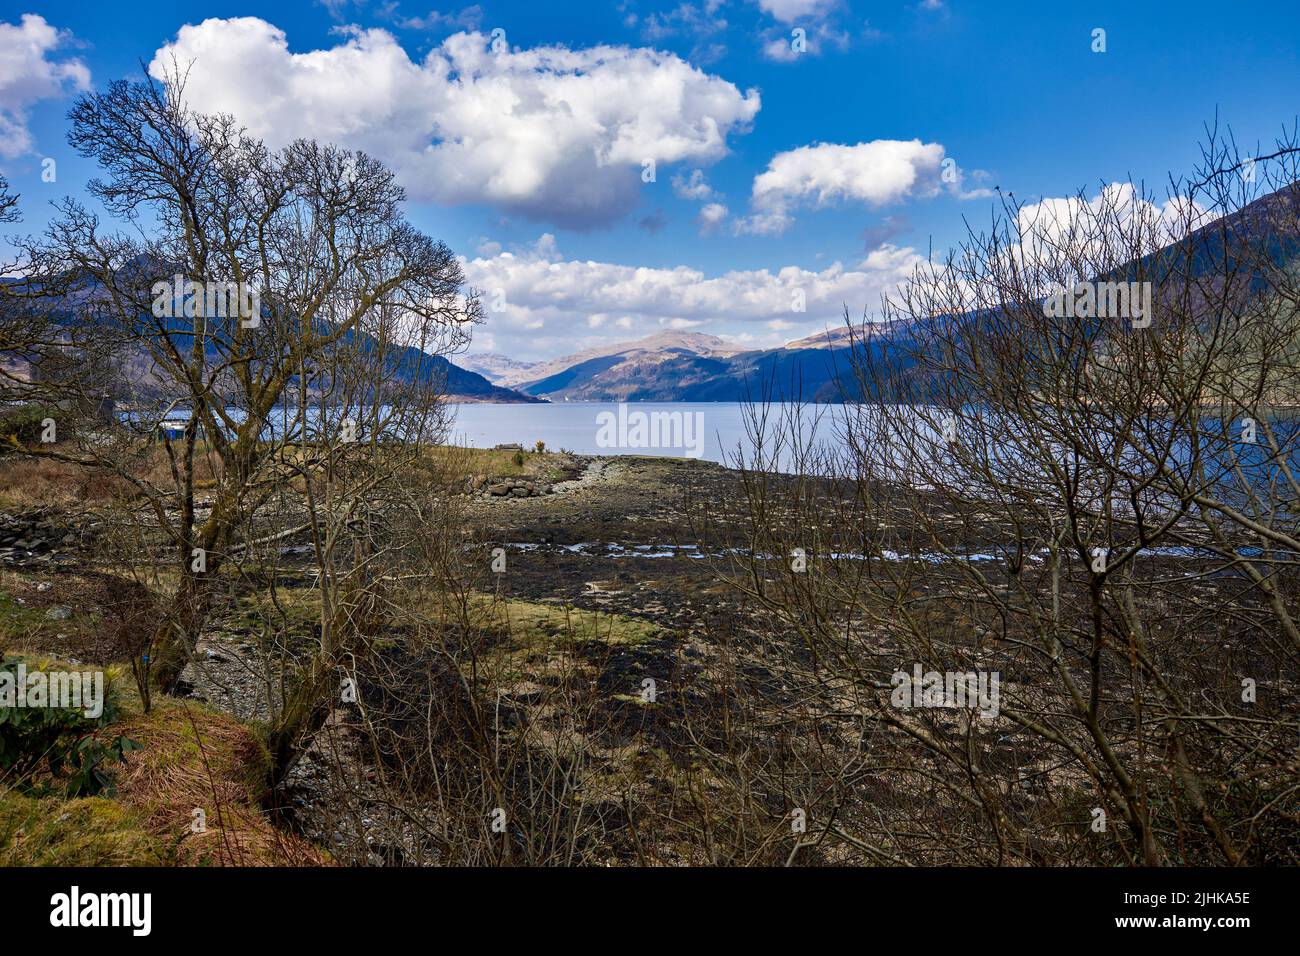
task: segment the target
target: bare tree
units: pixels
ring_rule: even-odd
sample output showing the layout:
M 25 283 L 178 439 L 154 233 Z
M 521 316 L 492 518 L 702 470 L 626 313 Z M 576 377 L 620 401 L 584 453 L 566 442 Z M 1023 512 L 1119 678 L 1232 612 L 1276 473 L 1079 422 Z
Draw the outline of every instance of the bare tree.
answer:
M 450 249 L 413 228 L 401 215 L 402 191 L 387 168 L 366 155 L 299 140 L 276 152 L 246 134 L 228 117 L 197 114 L 185 106 L 183 79 L 175 74 L 164 84 L 119 82 L 80 99 L 72 111 L 71 143 L 106 172 L 88 190 L 128 231 L 108 232 L 90 210 L 70 199 L 44 235 L 25 241 L 23 252 L 42 274 L 61 277 L 62 347 L 42 359 L 49 366 L 92 355 L 103 361 L 101 374 L 79 363 L 74 374 L 41 374 L 43 396 L 85 407 L 106 391 L 119 402 L 120 424 L 79 430 L 70 443 L 33 446 L 29 453 L 113 471 L 135 490 L 119 517 L 142 525 L 142 542 L 154 541 L 171 555 L 148 573 L 167 594 L 152 635 L 134 662 L 141 684 L 172 690 L 193 655 L 217 597 L 251 579 L 275 580 L 280 547 L 298 535 L 309 540 L 319 603 L 317 646 L 303 659 L 295 647 L 280 672 L 263 682 L 273 697 L 269 738 L 278 774 L 291 762 L 293 748 L 318 717 L 324 687 L 337 694 L 338 666 L 365 632 L 378 580 L 375 525 L 388 487 L 440 432 L 444 367 L 435 356 L 462 343 L 481 312 Z
M 732 558 L 720 569 L 760 612 L 756 630 L 785 651 L 776 683 L 792 689 L 781 695 L 733 673 L 754 729 L 779 702 L 802 731 L 709 747 L 717 766 L 761 813 L 744 836 L 747 846 L 776 831 L 796 799 L 820 852 L 919 863 L 1295 863 L 1295 684 L 1300 656 L 1296 635 L 1296 358 L 1300 332 L 1293 236 L 1300 234 L 1295 141 L 1283 140 L 1267 160 L 1248 161 L 1213 132 L 1195 182 L 1173 182 L 1163 205 L 1132 184 L 1037 207 L 1007 200 L 987 233 L 975 233 L 940 264 L 927 265 L 884 311 L 884 324 L 858 327 L 846 397 L 828 446 L 807 441 L 802 412 L 756 407 L 751 415 L 759 454 L 744 463 L 740 504 L 704 517 L 736 535 Z M 996 707 L 964 694 L 969 678 L 1000 681 Z

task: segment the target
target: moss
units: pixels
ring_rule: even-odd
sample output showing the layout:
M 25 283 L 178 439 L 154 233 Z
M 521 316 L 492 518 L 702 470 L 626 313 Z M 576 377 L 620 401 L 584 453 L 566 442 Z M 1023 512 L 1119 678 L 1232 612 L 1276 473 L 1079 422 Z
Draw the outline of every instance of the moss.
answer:
M 622 615 L 520 600 L 488 603 L 485 599 L 483 609 L 486 626 L 504 631 L 513 647 L 539 650 L 567 643 L 592 642 L 614 646 L 636 646 L 660 640 L 669 633 L 662 628 L 647 621 Z
M 310 588 L 277 587 L 273 602 L 270 590 L 244 596 L 240 599 L 227 623 L 238 630 L 255 635 L 283 628 L 288 634 L 301 639 L 310 638 L 319 624 L 321 610 L 320 591 Z
M 141 815 L 117 801 L 99 796 L 68 801 L 56 797 L 34 798 L 9 791 L 0 793 L 0 866 L 134 866 L 175 864 L 175 850 L 159 841 L 147 828 Z
M 0 638 L 10 641 L 46 626 L 48 622 L 42 609 L 28 607 L 17 603 L 8 592 L 0 592 Z

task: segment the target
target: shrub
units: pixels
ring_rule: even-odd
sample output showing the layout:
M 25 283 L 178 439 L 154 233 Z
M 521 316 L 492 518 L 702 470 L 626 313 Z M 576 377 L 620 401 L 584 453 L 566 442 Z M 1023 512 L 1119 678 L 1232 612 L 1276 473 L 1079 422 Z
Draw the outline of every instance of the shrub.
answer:
M 61 423 L 67 416 L 62 415 L 57 409 L 38 405 L 24 405 L 15 408 L 0 409 L 0 454 L 12 450 L 13 441 L 25 446 L 39 443 L 45 419 L 52 418 Z
M 123 763 L 126 753 L 140 748 L 138 744 L 123 735 L 112 738 L 106 743 L 95 737 L 96 732 L 114 722 L 116 711 L 110 683 L 105 682 L 103 709 L 96 718 L 85 717 L 83 710 L 50 706 L 34 707 L 7 706 L 17 701 L 0 701 L 0 774 L 10 777 L 16 786 L 44 792 L 59 790 L 71 797 L 113 792 L 109 771 L 110 758 Z M 16 695 L 26 693 L 26 687 L 17 683 L 18 658 L 4 658 L 0 663 L 0 673 L 8 673 Z M 42 670 L 34 668 L 26 672 L 27 679 Z

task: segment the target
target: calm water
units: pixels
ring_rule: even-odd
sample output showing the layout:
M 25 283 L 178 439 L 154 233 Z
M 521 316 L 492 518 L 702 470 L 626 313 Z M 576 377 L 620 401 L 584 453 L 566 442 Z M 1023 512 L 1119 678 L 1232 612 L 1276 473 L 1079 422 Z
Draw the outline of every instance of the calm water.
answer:
M 548 404 L 464 404 L 451 406 L 455 416 L 448 441 L 481 449 L 514 442 L 531 449 L 539 439 L 550 449 L 597 455 L 629 454 L 697 458 L 734 466 L 740 453 L 748 464 L 756 460 L 752 417 L 757 407 L 740 403 L 640 403 L 559 402 Z M 790 472 L 808 461 L 784 444 L 773 446 L 773 434 L 782 432 L 808 447 L 844 453 L 846 431 L 857 431 L 859 451 L 872 457 L 873 473 L 916 484 L 930 484 L 935 470 L 949 472 L 944 442 L 930 423 L 939 419 L 937 409 L 923 416 L 920 409 L 891 409 L 887 431 L 924 436 L 923 441 L 933 443 L 934 455 L 925 454 L 926 445 L 913 445 L 909 455 L 922 455 L 908 466 L 897 456 L 911 441 L 879 443 L 873 430 L 861 431 L 861 423 L 879 418 L 880 406 L 808 405 L 773 405 L 768 408 L 769 419 L 761 467 Z M 1035 446 L 1039 439 L 1008 423 L 1004 448 L 994 440 L 984 451 L 993 457 L 986 467 L 1012 486 L 1031 484 L 1044 479 L 1035 457 L 1024 459 L 1025 449 Z M 1278 462 L 1265 443 L 1242 445 L 1233 438 L 1231 463 L 1235 467 L 1220 479 L 1230 486 L 1238 477 L 1266 489 L 1279 480 Z M 1300 471 L 1300 424 L 1288 415 L 1274 420 L 1275 430 L 1291 468 Z M 1224 453 L 1213 438 L 1216 429 L 1207 422 L 1206 447 L 1211 461 Z M 1169 462 L 1186 462 L 1189 452 L 1184 439 L 1169 452 Z M 1129 453 L 1133 475 L 1145 474 L 1151 466 Z M 948 476 L 954 482 L 966 481 L 960 468 Z M 1060 448 L 1061 460 L 1070 459 L 1067 449 Z
M 540 439 L 551 449 L 565 449 L 581 454 L 604 455 L 628 454 L 699 458 L 715 462 L 731 462 L 741 447 L 749 457 L 753 444 L 747 428 L 747 406 L 741 403 L 627 403 L 621 414 L 618 403 L 560 402 L 549 404 L 454 404 L 455 417 L 450 438 L 451 443 L 487 449 L 499 444 L 518 443 L 529 449 Z M 810 419 L 820 418 L 826 437 L 832 434 L 831 422 L 838 406 L 807 406 L 805 411 Z

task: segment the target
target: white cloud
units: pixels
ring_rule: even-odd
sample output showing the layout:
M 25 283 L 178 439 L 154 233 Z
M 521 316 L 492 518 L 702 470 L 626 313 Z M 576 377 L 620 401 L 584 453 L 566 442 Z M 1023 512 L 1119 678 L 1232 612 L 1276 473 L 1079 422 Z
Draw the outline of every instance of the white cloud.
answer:
M 818 272 L 791 265 L 778 270 L 739 270 L 711 276 L 691 267 L 655 268 L 558 258 L 553 238 L 545 237 L 534 248 L 467 260 L 463 265 L 470 285 L 485 291 L 489 314 L 486 327 L 502 350 L 516 358 L 538 358 L 573 352 L 598 343 L 649 334 L 662 328 L 702 328 L 714 334 L 735 336 L 761 334 L 765 336 L 784 327 L 772 322 L 787 322 L 819 328 L 840 323 L 845 307 L 856 319 L 866 310 L 877 311 L 882 293 L 893 292 L 924 260 L 912 249 L 883 245 L 855 267 L 836 262 Z M 496 290 L 505 307 L 495 311 L 489 307 Z M 807 311 L 795 312 L 796 293 L 802 293 Z M 594 328 L 607 335 L 591 337 Z
M 782 234 L 794 221 L 792 217 L 783 210 L 775 212 L 759 213 L 736 219 L 732 225 L 732 232 L 737 235 L 774 236 Z
M 436 30 L 446 28 L 454 28 L 474 30 L 481 26 L 484 16 L 481 6 L 476 4 L 464 8 L 455 13 L 441 13 L 432 9 L 426 16 L 406 17 L 397 16 L 394 21 L 400 28 L 412 30 Z
M 914 198 L 928 198 L 938 194 L 946 185 L 943 181 L 944 147 L 938 143 L 924 143 L 918 140 L 879 140 L 853 145 L 815 144 L 776 154 L 765 171 L 753 180 L 751 201 L 756 214 L 735 224 L 738 232 L 764 235 L 779 234 L 794 220 L 790 210 L 799 205 L 825 206 L 852 201 L 875 207 Z M 960 172 L 955 163 L 949 167 L 954 171 L 951 186 L 960 187 Z
M 702 234 L 711 234 L 724 222 L 728 215 L 728 208 L 722 203 L 708 203 L 701 208 L 697 218 Z
M 1080 196 L 1047 199 L 1020 207 L 1015 224 L 1020 242 L 1014 253 L 1029 263 L 1058 264 L 1065 262 L 1117 265 L 1157 250 L 1218 217 L 1185 196 L 1174 196 L 1159 204 L 1140 195 L 1132 183 L 1110 183 L 1091 199 Z
M 757 0 L 760 9 L 782 23 L 793 24 L 801 20 L 811 20 L 823 18 L 836 4 L 836 0 Z
M 778 29 L 765 32 L 761 49 L 764 57 L 775 62 L 792 63 L 806 55 L 818 56 L 829 46 L 842 51 L 850 46 L 850 37 L 847 32 L 828 23 L 820 22 L 807 27 L 801 27 L 802 32 L 799 36 L 800 48 L 796 48 L 796 38 L 793 32 L 787 34 Z
M 818 206 L 844 200 L 854 200 L 877 206 L 915 195 L 934 195 L 940 188 L 940 166 L 944 156 L 944 147 L 937 143 L 924 144 L 916 140 L 880 140 L 854 145 L 820 144 L 802 147 L 775 155 L 765 172 L 756 177 L 753 184 L 753 199 L 760 208 L 773 208 L 793 199 L 813 198 Z
M 818 56 L 829 48 L 846 51 L 851 43 L 850 32 L 839 24 L 840 15 L 848 9 L 837 0 L 757 0 L 760 8 L 778 22 L 760 31 L 760 49 L 764 58 L 778 63 L 793 63 L 805 56 Z M 877 39 L 882 35 L 863 22 L 862 38 L 869 40 Z
M 195 109 L 233 113 L 254 134 L 278 145 L 304 135 L 368 151 L 393 165 L 413 198 L 449 203 L 489 203 L 530 218 L 579 229 L 607 225 L 629 212 L 640 201 L 642 164 L 710 163 L 727 154 L 727 136 L 745 131 L 760 108 L 759 94 L 702 71 L 671 53 L 621 46 L 602 46 L 573 50 L 558 46 L 489 51 L 487 35 L 457 32 L 416 64 L 386 30 L 350 28 L 346 40 L 331 48 L 291 53 L 284 30 L 258 18 L 236 18 L 183 26 L 174 41 L 156 52 L 149 69 L 160 77 L 172 60 L 190 66 L 185 93 Z
M 660 12 L 652 12 L 646 15 L 642 21 L 642 32 L 644 37 L 651 41 L 658 41 L 685 32 L 695 34 L 706 32 L 717 32 L 726 28 L 727 24 L 725 19 L 713 17 L 714 11 L 707 11 L 690 3 L 684 2 L 672 9 Z
M 55 28 L 39 15 L 24 14 L 19 24 L 0 23 L 0 157 L 12 159 L 32 150 L 34 144 L 27 125 L 30 107 L 40 100 L 58 97 L 74 90 L 90 88 L 90 70 L 78 59 L 51 60 L 50 54 L 66 43 L 70 35 Z
M 696 201 L 706 200 L 713 197 L 714 192 L 707 182 L 703 170 L 697 168 L 690 171 L 689 177 L 681 173 L 674 175 L 672 182 L 674 194 L 679 198 Z

